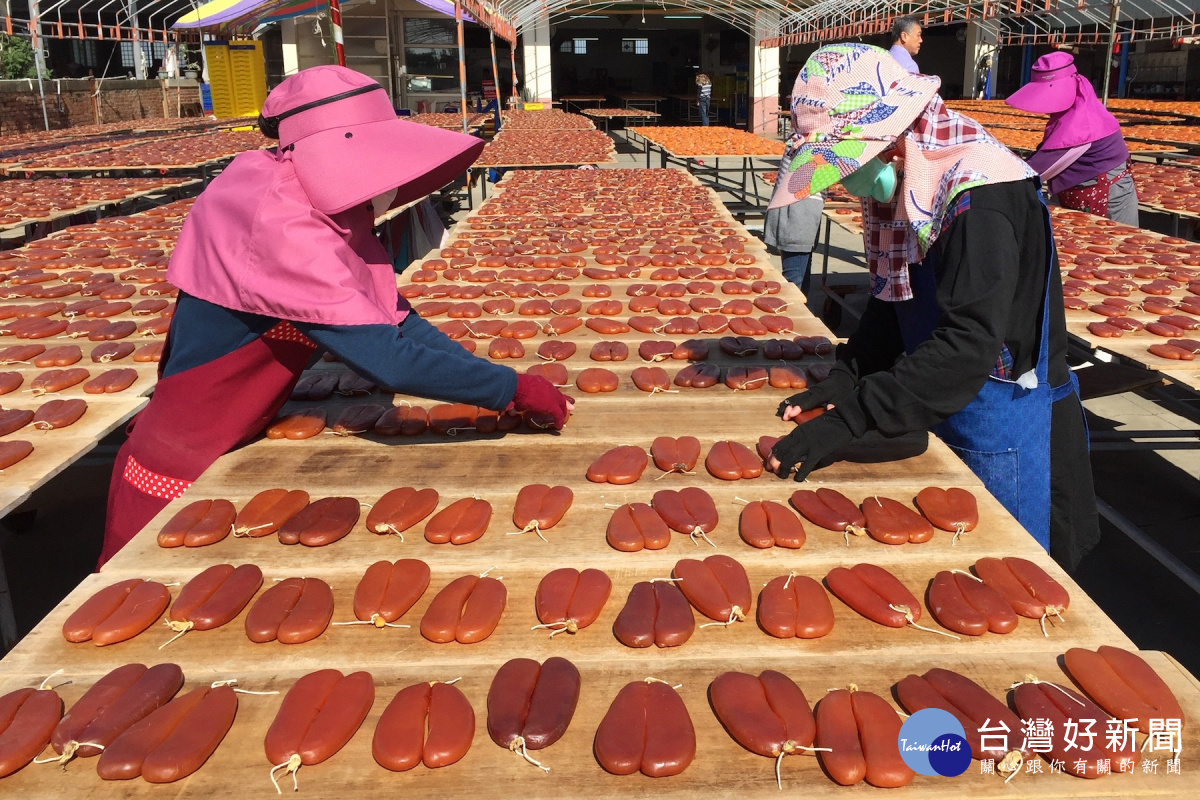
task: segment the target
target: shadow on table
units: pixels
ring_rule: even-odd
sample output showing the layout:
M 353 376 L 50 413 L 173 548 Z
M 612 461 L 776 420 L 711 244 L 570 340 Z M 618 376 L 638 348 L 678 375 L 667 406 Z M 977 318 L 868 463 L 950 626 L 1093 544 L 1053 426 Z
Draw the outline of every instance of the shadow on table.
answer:
M 629 142 L 620 131 L 613 131 L 614 146 L 615 152 L 619 155 L 644 155 L 644 150 L 640 147 Z
M 836 463 L 869 464 L 878 464 L 907 459 L 922 455 L 928 450 L 928 433 L 921 431 L 890 439 L 872 432 L 844 447 L 833 456 L 822 460 L 817 469 L 812 475 L 815 479 L 820 477 L 819 471 Z

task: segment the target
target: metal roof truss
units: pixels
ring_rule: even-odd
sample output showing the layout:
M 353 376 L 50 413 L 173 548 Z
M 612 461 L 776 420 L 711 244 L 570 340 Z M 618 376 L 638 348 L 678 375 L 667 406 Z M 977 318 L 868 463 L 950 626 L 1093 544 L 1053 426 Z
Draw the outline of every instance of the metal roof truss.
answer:
M 879 34 L 887 31 L 899 16 L 914 15 L 927 27 L 974 21 L 995 21 L 1001 44 L 1063 43 L 1107 40 L 1114 4 L 1117 9 L 1117 33 L 1128 33 L 1131 40 L 1174 38 L 1195 33 L 1200 7 L 1198 0 L 1120 0 L 1116 3 L 1105 0 L 943 0 L 939 2 L 901 2 L 897 0 L 820 0 L 813 4 L 793 12 L 781 20 L 777 34 L 762 37 L 760 46 L 783 46 L 837 41 Z

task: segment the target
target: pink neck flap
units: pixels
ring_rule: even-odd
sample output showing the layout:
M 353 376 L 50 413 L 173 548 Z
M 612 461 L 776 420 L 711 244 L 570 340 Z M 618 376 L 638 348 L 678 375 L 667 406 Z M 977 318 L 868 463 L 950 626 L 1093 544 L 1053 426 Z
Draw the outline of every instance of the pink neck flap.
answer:
M 1118 132 L 1121 128 L 1118 120 L 1102 105 L 1090 83 L 1084 76 L 1075 74 L 1076 96 L 1073 105 L 1064 111 L 1051 114 L 1045 132 L 1041 148 L 1053 150 L 1070 148 L 1097 141 Z
M 372 233 L 372 214 L 367 204 L 331 216 L 314 209 L 293 171 L 290 155 L 264 151 L 242 153 L 201 195 L 187 218 L 168 268 L 168 280 L 189 294 L 227 308 L 293 321 L 332 325 L 400 324 L 409 311 L 408 303 L 397 295 L 395 276 L 386 252 Z

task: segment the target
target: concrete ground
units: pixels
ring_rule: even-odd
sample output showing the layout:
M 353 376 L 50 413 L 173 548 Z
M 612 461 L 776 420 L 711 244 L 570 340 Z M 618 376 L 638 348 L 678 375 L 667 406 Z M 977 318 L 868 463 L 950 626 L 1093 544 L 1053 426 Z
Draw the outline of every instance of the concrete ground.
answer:
M 37 493 L 26 506 L 0 522 L 0 548 L 19 635 L 27 632 L 93 569 L 102 538 L 106 491 L 113 457 L 123 435 L 117 432 L 90 456 L 69 469 Z M 1073 574 L 1077 581 L 1141 648 L 1166 650 L 1193 673 L 1200 675 L 1200 639 L 1194 635 L 1194 621 L 1200 611 L 1200 594 L 1175 576 L 1113 524 L 1102 521 L 1102 541 Z M 1200 573 L 1200 439 L 1194 436 L 1183 442 L 1188 449 L 1092 450 L 1091 461 L 1098 497 L 1183 567 Z M 1193 393 L 1162 385 L 1136 392 L 1088 400 L 1085 404 L 1092 431 L 1200 429 L 1200 399 Z M 828 283 L 859 287 L 847 297 L 848 310 L 827 322 L 840 337 L 852 331 L 865 298 L 866 276 L 860 239 L 835 226 L 831 239 Z M 618 132 L 618 167 L 645 167 L 645 156 L 622 142 Z M 826 311 L 825 298 L 815 285 L 809 294 L 808 306 L 817 316 Z M 761 217 L 745 219 L 748 228 L 761 230 Z M 1164 220 L 1144 220 L 1143 225 L 1166 225 Z M 821 270 L 819 253 L 813 268 Z

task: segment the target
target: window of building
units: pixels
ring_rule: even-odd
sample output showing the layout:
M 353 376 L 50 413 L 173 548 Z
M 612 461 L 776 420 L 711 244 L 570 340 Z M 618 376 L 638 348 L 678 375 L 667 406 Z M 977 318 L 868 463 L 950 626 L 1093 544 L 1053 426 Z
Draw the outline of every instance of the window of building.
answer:
M 582 54 L 587 54 L 587 44 L 590 39 L 578 38 L 565 40 L 560 47 L 560 51 L 565 53 Z
M 150 42 L 142 41 L 138 43 L 145 57 L 148 71 L 156 62 L 160 64 L 165 54 L 167 45 L 162 42 Z M 121 67 L 130 70 L 135 70 L 136 66 L 134 58 L 134 41 L 121 41 L 120 48 Z M 87 53 L 91 56 L 91 61 L 82 61 L 76 56 L 77 61 L 88 66 L 96 67 L 94 56 L 94 44 L 91 40 L 79 43 L 88 45 Z M 155 75 L 149 75 L 152 79 Z
M 410 17 L 403 20 L 404 46 L 404 60 L 408 92 L 446 92 L 458 90 L 458 67 L 457 33 L 454 21 L 441 18 Z
M 622 53 L 644 55 L 648 54 L 648 38 L 622 38 Z
M 405 17 L 404 22 L 404 39 L 406 45 L 430 45 L 457 44 L 456 23 L 451 19 L 439 18 Z
M 96 68 L 95 40 L 71 40 L 72 52 L 72 58 L 76 63 L 89 68 Z

